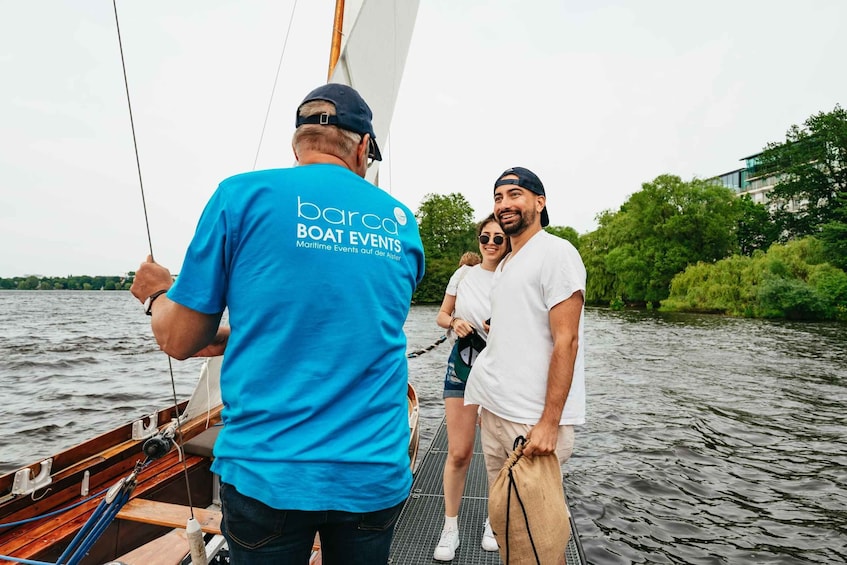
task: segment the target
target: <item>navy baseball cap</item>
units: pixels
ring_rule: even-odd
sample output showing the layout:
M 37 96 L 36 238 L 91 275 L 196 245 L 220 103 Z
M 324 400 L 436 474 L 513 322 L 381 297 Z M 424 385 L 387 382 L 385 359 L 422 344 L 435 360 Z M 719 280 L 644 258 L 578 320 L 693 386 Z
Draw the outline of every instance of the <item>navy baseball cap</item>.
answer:
M 332 125 L 361 135 L 370 134 L 369 157 L 377 161 L 381 161 L 381 154 L 378 147 L 372 123 L 372 111 L 364 100 L 356 90 L 349 86 L 337 83 L 328 83 L 315 89 L 308 94 L 297 108 L 296 119 L 296 127 L 306 124 L 327 125 Z M 300 116 L 300 109 L 304 104 L 318 100 L 331 102 L 335 107 L 335 116 L 324 113 L 305 117 Z
M 538 195 L 546 196 L 544 187 L 538 176 L 528 169 L 521 167 L 514 167 L 508 169 L 501 174 L 495 183 L 494 188 L 505 185 L 515 185 L 528 190 Z M 545 227 L 549 225 L 549 216 L 545 205 L 541 213 L 541 226 Z M 519 177 L 516 179 L 505 179 L 502 177 L 513 175 Z

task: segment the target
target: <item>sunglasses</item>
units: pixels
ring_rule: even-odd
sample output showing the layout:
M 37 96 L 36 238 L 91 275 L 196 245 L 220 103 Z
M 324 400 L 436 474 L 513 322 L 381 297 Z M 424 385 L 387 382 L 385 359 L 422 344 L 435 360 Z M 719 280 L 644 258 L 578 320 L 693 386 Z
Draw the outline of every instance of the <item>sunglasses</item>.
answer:
M 492 238 L 487 234 L 483 234 L 478 237 L 480 243 L 484 245 L 489 243 Z M 493 238 L 493 243 L 498 246 L 503 244 L 505 240 L 504 236 L 500 235 L 495 235 Z

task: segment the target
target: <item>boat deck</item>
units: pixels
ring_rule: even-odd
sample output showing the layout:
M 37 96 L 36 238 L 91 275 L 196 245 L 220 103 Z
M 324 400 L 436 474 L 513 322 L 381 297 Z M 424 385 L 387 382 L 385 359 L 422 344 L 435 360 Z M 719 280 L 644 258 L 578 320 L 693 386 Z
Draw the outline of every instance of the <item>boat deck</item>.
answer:
M 395 530 L 389 562 L 396 565 L 432 565 L 436 562 L 432 557 L 444 521 L 442 472 L 447 455 L 447 439 L 445 422 L 443 419 L 430 446 L 415 472 L 411 493 L 405 504 Z M 487 514 L 487 479 L 478 431 L 461 506 L 459 522 L 461 544 L 452 563 L 454 565 L 497 565 L 501 563 L 498 552 L 485 552 L 480 546 L 483 524 Z M 567 565 L 581 565 L 585 563 L 575 524 L 571 516 L 571 536 L 566 551 Z

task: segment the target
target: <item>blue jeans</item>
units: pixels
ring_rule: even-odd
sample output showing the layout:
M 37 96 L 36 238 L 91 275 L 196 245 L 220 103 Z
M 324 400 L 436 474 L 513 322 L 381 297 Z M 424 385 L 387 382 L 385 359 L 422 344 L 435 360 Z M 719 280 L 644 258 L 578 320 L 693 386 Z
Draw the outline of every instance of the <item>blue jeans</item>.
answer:
M 235 565 L 307 565 L 316 533 L 320 533 L 322 561 L 323 565 L 375 565 L 387 563 L 395 524 L 403 507 L 403 503 L 387 509 L 365 513 L 355 513 L 339 511 L 307 511 L 274 509 L 255 499 L 242 495 L 231 485 L 222 483 L 220 495 L 223 515 L 221 528 L 229 546 L 231 563 Z

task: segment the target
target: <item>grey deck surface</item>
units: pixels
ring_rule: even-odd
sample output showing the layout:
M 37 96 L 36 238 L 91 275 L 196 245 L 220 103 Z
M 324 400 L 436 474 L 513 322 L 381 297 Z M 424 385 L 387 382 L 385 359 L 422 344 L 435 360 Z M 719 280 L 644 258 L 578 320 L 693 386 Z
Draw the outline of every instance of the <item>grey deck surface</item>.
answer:
M 443 524 L 444 516 L 442 474 L 447 453 L 446 423 L 442 420 L 429 449 L 423 457 L 415 473 L 411 493 L 405 504 L 395 530 L 389 562 L 394 565 L 440 564 L 432 558 Z M 460 512 L 459 525 L 461 545 L 457 550 L 452 565 L 500 565 L 499 552 L 485 552 L 480 546 L 484 521 L 487 516 L 487 480 L 478 431 L 474 447 L 474 454 L 469 470 Z M 571 517 L 572 536 L 566 549 L 567 565 L 583 565 L 582 551 L 578 544 L 578 535 L 575 525 Z

